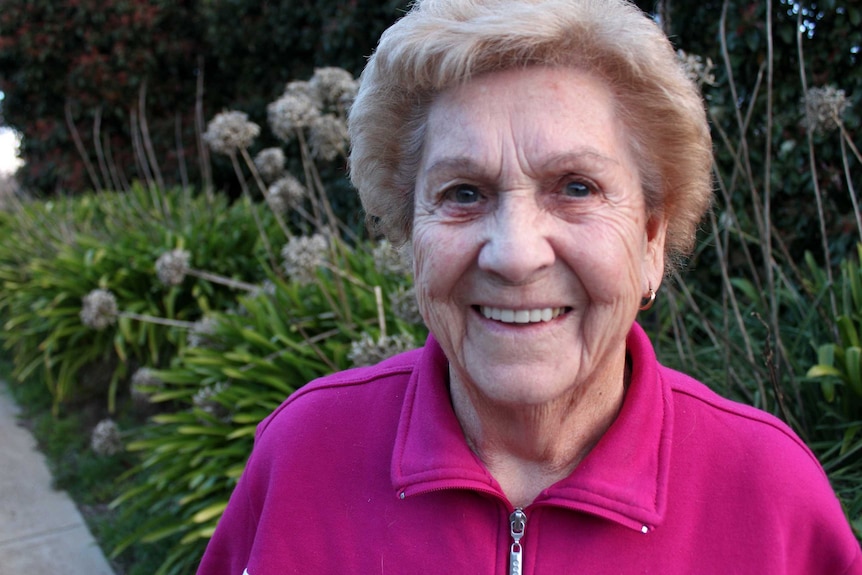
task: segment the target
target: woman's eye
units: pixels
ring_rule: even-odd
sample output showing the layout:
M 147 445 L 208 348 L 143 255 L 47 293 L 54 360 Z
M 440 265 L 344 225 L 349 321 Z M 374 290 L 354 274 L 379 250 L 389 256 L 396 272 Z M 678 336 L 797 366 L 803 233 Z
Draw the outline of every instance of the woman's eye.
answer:
M 564 187 L 564 194 L 569 197 L 574 197 L 578 198 L 587 197 L 592 194 L 592 188 L 586 183 L 578 181 L 570 181 Z
M 451 201 L 458 204 L 470 204 L 479 201 L 481 197 L 479 192 L 475 187 L 467 185 L 458 185 L 447 191 L 446 198 Z

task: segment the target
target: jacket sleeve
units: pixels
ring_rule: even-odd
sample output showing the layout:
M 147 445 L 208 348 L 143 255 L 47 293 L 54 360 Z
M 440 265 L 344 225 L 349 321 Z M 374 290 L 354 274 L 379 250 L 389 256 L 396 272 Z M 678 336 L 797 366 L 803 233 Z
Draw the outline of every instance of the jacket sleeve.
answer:
M 197 575 L 243 575 L 247 568 L 254 544 L 260 518 L 260 511 L 253 502 L 254 481 L 256 461 L 256 446 L 237 485 L 230 498 L 227 506 L 206 549 L 197 571 Z
M 855 560 L 843 575 L 862 575 L 862 549 L 856 553 Z

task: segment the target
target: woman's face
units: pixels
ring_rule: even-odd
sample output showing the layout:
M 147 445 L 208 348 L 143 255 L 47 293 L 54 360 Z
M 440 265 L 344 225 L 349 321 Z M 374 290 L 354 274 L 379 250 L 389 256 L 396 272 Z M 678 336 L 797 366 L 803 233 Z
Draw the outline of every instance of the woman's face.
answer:
M 440 94 L 430 107 L 424 150 L 416 181 L 413 241 L 418 302 L 424 319 L 450 360 L 453 382 L 465 387 L 472 397 L 514 406 L 543 405 L 556 400 L 573 400 L 587 385 L 621 383 L 626 338 L 644 293 L 660 284 L 663 270 L 664 221 L 647 218 L 637 166 L 629 151 L 625 128 L 615 114 L 613 95 L 602 80 L 584 71 L 535 67 L 488 74 Z

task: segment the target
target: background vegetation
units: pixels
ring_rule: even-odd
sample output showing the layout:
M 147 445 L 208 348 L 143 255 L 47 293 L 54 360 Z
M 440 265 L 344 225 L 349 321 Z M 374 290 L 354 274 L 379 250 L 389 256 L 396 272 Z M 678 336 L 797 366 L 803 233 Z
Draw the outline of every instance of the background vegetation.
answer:
M 337 65 L 357 75 L 383 29 L 406 7 L 406 0 L 239 1 L 235 0 L 77 0 L 59 3 L 48 0 L 4 0 L 0 14 L 0 90 L 6 94 L 0 117 L 23 135 L 22 156 L 27 162 L 19 176 L 25 188 L 38 194 L 81 193 L 91 189 L 116 189 L 136 179 L 144 180 L 148 169 L 140 159 L 141 131 L 149 132 L 154 154 L 162 166 L 162 180 L 167 186 L 196 180 L 207 154 L 195 139 L 195 126 L 226 106 L 242 109 L 258 123 L 265 121 L 266 105 L 276 98 L 289 80 L 309 77 L 315 67 Z M 229 169 L 216 164 L 217 188 L 236 188 Z M 119 173 L 110 174 L 110 163 Z
M 30 411 L 34 430 L 54 460 L 59 484 L 74 493 L 119 573 L 191 573 L 246 461 L 255 425 L 293 390 L 319 375 L 376 360 L 422 342 L 425 333 L 415 312 L 408 266 L 402 255 L 364 235 L 356 202 L 342 174 L 347 143 L 339 132 L 352 81 L 381 30 L 398 16 L 403 2 L 179 2 L 81 1 L 60 5 L 39 1 L 6 1 L 0 14 L 0 83 L 5 121 L 24 133 L 22 190 L 0 214 L 0 316 L 6 373 Z M 664 362 L 693 375 L 726 396 L 755 405 L 786 420 L 817 453 L 857 530 L 862 531 L 862 276 L 858 262 L 862 227 L 856 190 L 862 169 L 859 151 L 862 7 L 854 3 L 710 1 L 693 3 L 640 3 L 655 15 L 681 50 L 680 58 L 702 87 L 714 133 L 716 201 L 685 274 L 667 279 L 654 309 L 642 317 Z M 313 111 L 297 122 L 296 94 L 312 94 Z

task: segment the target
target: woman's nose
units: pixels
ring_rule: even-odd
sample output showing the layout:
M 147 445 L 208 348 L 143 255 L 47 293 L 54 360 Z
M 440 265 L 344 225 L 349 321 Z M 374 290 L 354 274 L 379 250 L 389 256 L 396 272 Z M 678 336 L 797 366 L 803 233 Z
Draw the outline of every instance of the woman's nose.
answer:
M 496 210 L 488 219 L 478 262 L 480 269 L 493 274 L 509 283 L 527 283 L 544 270 L 552 266 L 555 260 L 555 253 L 550 240 L 546 214 L 537 206 L 534 198 L 528 196 L 501 200 Z

